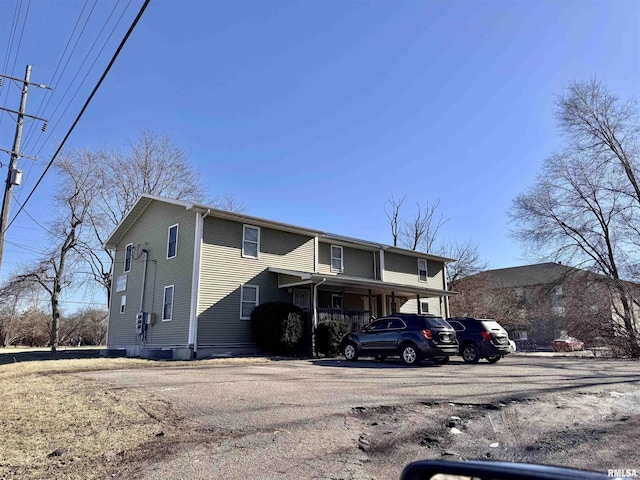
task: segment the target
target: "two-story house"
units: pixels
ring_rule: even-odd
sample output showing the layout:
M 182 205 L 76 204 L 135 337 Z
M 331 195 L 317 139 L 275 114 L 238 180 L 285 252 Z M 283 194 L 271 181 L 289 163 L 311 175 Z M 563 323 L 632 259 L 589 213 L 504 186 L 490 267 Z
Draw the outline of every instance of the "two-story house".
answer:
M 128 356 L 138 356 L 145 349 L 172 349 L 173 358 L 200 358 L 216 354 L 248 353 L 256 350 L 250 327 L 250 314 L 257 304 L 272 301 L 292 302 L 308 311 L 314 325 L 323 318 L 338 314 L 365 319 L 397 311 L 448 315 L 448 295 L 445 265 L 451 259 L 347 237 L 204 206 L 145 194 L 141 196 L 107 240 L 104 246 L 115 251 L 111 300 L 107 341 L 109 348 L 126 348 Z

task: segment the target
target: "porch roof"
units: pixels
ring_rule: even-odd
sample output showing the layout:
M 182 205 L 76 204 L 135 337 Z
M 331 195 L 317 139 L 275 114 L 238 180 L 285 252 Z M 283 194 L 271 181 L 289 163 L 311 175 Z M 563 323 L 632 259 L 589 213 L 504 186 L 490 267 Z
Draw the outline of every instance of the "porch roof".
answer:
M 455 295 L 457 292 L 439 289 L 387 282 L 384 281 L 344 275 L 331 275 L 309 272 L 285 269 L 274 267 L 269 267 L 268 271 L 278 274 L 279 278 L 278 284 L 280 288 L 287 288 L 297 286 L 319 284 L 337 286 L 345 286 L 360 287 L 380 291 L 392 291 L 396 294 L 419 295 L 426 297 L 434 297 Z

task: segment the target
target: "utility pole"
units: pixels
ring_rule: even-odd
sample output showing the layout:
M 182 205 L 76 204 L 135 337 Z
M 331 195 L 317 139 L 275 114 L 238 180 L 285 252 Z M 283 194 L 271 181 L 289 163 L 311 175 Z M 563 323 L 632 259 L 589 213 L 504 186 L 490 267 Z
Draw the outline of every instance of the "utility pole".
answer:
M 12 150 L 8 151 L 0 148 L 0 150 L 10 154 L 10 160 L 0 218 L 0 267 L 1 269 L 3 255 L 6 231 L 8 222 L 9 210 L 13 187 L 20 184 L 22 171 L 17 169 L 17 163 L 19 156 L 36 160 L 35 158 L 19 153 L 24 117 L 45 122 L 42 129 L 45 130 L 47 123 L 45 119 L 26 114 L 25 112 L 27 96 L 29 85 L 33 85 L 45 89 L 51 90 L 50 87 L 30 82 L 31 66 L 27 64 L 24 80 L 0 74 L 0 85 L 3 78 L 11 80 L 17 83 L 22 83 L 22 92 L 19 110 L 16 111 L 0 107 L 0 109 L 8 112 L 17 115 L 15 136 Z

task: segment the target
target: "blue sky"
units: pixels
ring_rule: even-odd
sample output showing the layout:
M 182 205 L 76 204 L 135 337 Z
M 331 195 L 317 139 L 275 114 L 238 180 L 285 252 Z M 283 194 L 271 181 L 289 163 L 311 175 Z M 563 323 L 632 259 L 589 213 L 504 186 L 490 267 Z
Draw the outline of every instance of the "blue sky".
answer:
M 153 0 L 68 144 L 75 147 L 122 146 L 143 127 L 169 134 L 186 151 L 203 176 L 212 195 L 230 193 L 247 205 L 249 214 L 382 242 L 391 242 L 382 205 L 392 195 L 406 195 L 405 214 L 413 214 L 414 205 L 440 199 L 442 213 L 450 219 L 441 232 L 441 240 L 472 240 L 493 269 L 537 260 L 524 257 L 524 250 L 510 236 L 507 212 L 514 197 L 532 183 L 544 158 L 561 145 L 553 116 L 555 98 L 570 80 L 597 78 L 623 99 L 635 96 L 640 82 L 640 3 L 631 1 L 188 1 L 182 2 Z M 99 76 L 142 2 L 137 0 L 124 11 L 125 2 L 102 2 L 96 6 L 47 108 L 41 109 L 43 91 L 30 90 L 27 112 L 52 119 L 45 135 L 35 128 L 21 150 L 30 155 L 38 154 L 40 161 L 20 160 L 26 176 L 15 193 L 18 200 L 26 197 Z M 33 65 L 32 80 L 49 84 L 84 2 L 74 1 L 0 0 L 0 65 L 6 74 L 22 77 L 26 63 Z M 44 246 L 44 231 L 24 213 L 8 231 L 1 278 Z M 55 185 L 55 175 L 48 175 L 26 210 L 43 225 L 50 219 L 50 197 Z M 105 23 L 105 36 L 122 13 L 122 19 L 100 56 L 90 46 Z M 9 116 L 0 117 L 0 148 L 10 148 L 15 128 Z M 0 104 L 16 110 L 20 90 L 5 83 L 0 93 Z M 16 6 L 20 7 L 15 35 L 11 35 Z M 87 66 L 97 58 L 93 71 Z

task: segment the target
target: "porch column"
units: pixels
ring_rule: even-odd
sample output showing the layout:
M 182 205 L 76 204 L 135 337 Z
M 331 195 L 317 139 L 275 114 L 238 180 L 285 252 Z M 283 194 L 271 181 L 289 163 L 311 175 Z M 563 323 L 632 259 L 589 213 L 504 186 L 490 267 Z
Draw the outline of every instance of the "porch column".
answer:
M 395 294 L 393 290 L 391 293 L 391 312 L 389 313 L 393 314 L 396 313 L 395 296 Z
M 421 302 L 420 295 L 418 294 L 416 295 L 417 305 L 417 310 L 418 314 L 422 314 L 421 307 Z
M 371 318 L 373 310 L 372 307 L 372 294 L 371 289 L 368 289 L 368 303 L 369 315 Z M 368 318 L 367 321 L 369 320 Z

